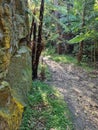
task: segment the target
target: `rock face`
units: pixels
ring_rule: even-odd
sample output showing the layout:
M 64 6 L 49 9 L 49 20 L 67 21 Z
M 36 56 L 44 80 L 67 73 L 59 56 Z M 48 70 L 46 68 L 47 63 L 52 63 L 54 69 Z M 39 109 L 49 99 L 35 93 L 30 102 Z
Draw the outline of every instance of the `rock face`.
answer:
M 27 11 L 28 5 L 27 0 L 0 0 L 0 79 L 4 77 L 6 74 L 8 66 L 10 62 L 10 53 L 16 48 L 18 48 L 18 44 L 21 39 L 25 37 L 28 33 L 29 27 L 28 16 Z
M 28 4 L 27 0 L 0 0 L 0 130 L 18 130 L 19 126 L 20 125 L 23 111 L 23 107 L 21 103 L 20 103 L 12 96 L 12 92 L 10 88 L 10 85 L 3 81 L 8 71 L 8 68 L 11 61 L 11 55 L 14 51 L 14 49 L 18 48 L 18 44 L 20 41 L 22 39 L 28 35 L 29 31 L 29 23 L 28 16 L 27 12 Z M 12 84 L 11 85 L 12 87 Z M 14 89 L 14 86 L 13 87 Z
M 11 90 L 10 87 L 8 83 L 3 81 L 0 85 L 0 130 L 16 130 L 18 129 L 21 122 L 22 115 L 23 111 L 23 107 L 21 103 L 20 105 L 19 101 L 18 103 L 16 99 L 15 100 L 11 94 Z

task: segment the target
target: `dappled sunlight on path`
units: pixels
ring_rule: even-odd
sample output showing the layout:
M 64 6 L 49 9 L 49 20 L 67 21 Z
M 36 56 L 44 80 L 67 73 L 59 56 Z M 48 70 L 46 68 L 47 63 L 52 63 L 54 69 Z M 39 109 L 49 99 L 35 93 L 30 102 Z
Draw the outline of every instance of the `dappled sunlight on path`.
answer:
M 73 120 L 76 130 L 98 130 L 98 75 L 95 76 L 97 77 L 92 78 L 89 73 L 88 73 L 80 67 L 78 67 L 72 64 L 60 64 L 53 61 L 47 57 L 44 57 L 44 62 L 47 64 L 52 75 L 52 76 L 51 80 L 47 81 L 46 82 L 53 85 L 58 88 L 59 91 L 63 94 L 71 112 L 72 112 Z

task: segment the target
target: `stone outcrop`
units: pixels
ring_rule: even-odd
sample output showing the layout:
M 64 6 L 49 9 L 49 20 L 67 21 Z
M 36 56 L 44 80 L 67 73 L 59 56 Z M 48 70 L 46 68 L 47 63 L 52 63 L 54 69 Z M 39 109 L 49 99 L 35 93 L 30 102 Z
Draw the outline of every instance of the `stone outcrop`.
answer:
M 19 126 L 20 125 L 23 111 L 23 107 L 21 103 L 16 99 L 15 98 L 14 94 L 12 94 L 11 88 L 15 88 L 14 87 L 14 84 L 9 84 L 3 80 L 8 72 L 8 70 L 11 60 L 11 56 L 14 51 L 18 48 L 18 43 L 19 45 L 20 40 L 27 36 L 29 32 L 29 28 L 28 15 L 27 11 L 28 5 L 27 0 L 0 0 L 0 130 L 18 130 Z M 11 87 L 9 86 L 11 85 Z
M 19 103 L 16 99 L 15 100 L 11 94 L 11 90 L 9 84 L 7 82 L 3 81 L 0 85 L 0 130 L 17 130 L 19 128 L 21 121 L 23 111 L 23 107 L 21 103 Z
M 11 54 L 14 50 L 14 49 L 18 48 L 18 44 L 21 39 L 25 37 L 28 33 L 29 28 L 28 17 L 27 11 L 28 5 L 27 0 L 0 0 L 0 79 L 4 77 L 6 75 L 8 66 L 9 66 L 10 60 L 10 52 Z

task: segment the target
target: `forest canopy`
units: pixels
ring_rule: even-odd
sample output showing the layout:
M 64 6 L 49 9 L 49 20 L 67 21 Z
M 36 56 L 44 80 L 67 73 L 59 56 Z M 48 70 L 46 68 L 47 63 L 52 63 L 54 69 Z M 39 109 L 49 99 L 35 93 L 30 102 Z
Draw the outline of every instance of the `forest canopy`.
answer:
M 77 57 L 77 61 L 80 65 L 81 61 L 85 60 L 86 62 L 91 61 L 96 67 L 96 62 L 98 58 L 98 1 L 96 0 L 48 0 L 43 0 L 43 8 L 41 11 L 41 1 L 35 0 L 29 0 L 30 10 L 28 10 L 28 11 L 30 18 L 31 23 L 32 23 L 32 20 L 34 20 L 36 24 L 36 34 L 37 32 L 38 34 L 35 35 L 33 31 L 32 33 L 31 40 L 34 44 L 34 38 L 36 35 L 36 39 L 40 39 L 40 42 L 42 46 L 54 46 L 55 49 L 58 54 L 65 54 L 67 53 L 72 54 Z M 39 27 L 41 23 L 41 31 L 38 33 L 39 28 Z M 42 47 L 40 51 L 40 55 L 42 51 L 44 47 Z M 40 38 L 37 37 L 39 37 L 39 33 L 40 33 Z M 31 28 L 32 28 L 32 24 L 31 24 Z

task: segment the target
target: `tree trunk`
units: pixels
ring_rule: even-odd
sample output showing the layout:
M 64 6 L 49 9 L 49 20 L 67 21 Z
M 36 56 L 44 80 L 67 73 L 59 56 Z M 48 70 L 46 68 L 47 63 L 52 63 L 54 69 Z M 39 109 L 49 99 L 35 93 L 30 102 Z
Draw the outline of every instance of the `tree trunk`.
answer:
M 77 56 L 77 60 L 80 65 L 81 60 L 82 62 L 83 54 L 83 47 L 84 41 L 82 41 L 80 42 L 79 51 Z M 85 27 L 85 22 L 86 10 L 86 1 L 85 1 L 82 15 L 82 23 L 81 27 L 83 30 L 84 25 Z
M 33 36 L 33 40 L 32 55 L 32 79 L 37 79 L 38 77 L 38 68 L 40 56 L 43 49 L 42 38 L 42 29 L 43 21 L 44 7 L 44 0 L 41 1 L 40 11 L 39 20 L 40 22 L 38 28 L 38 39 L 36 38 L 36 34 L 37 30 L 36 27 L 37 29 L 36 24 L 35 22 L 34 24 L 33 27 L 34 25 Z

